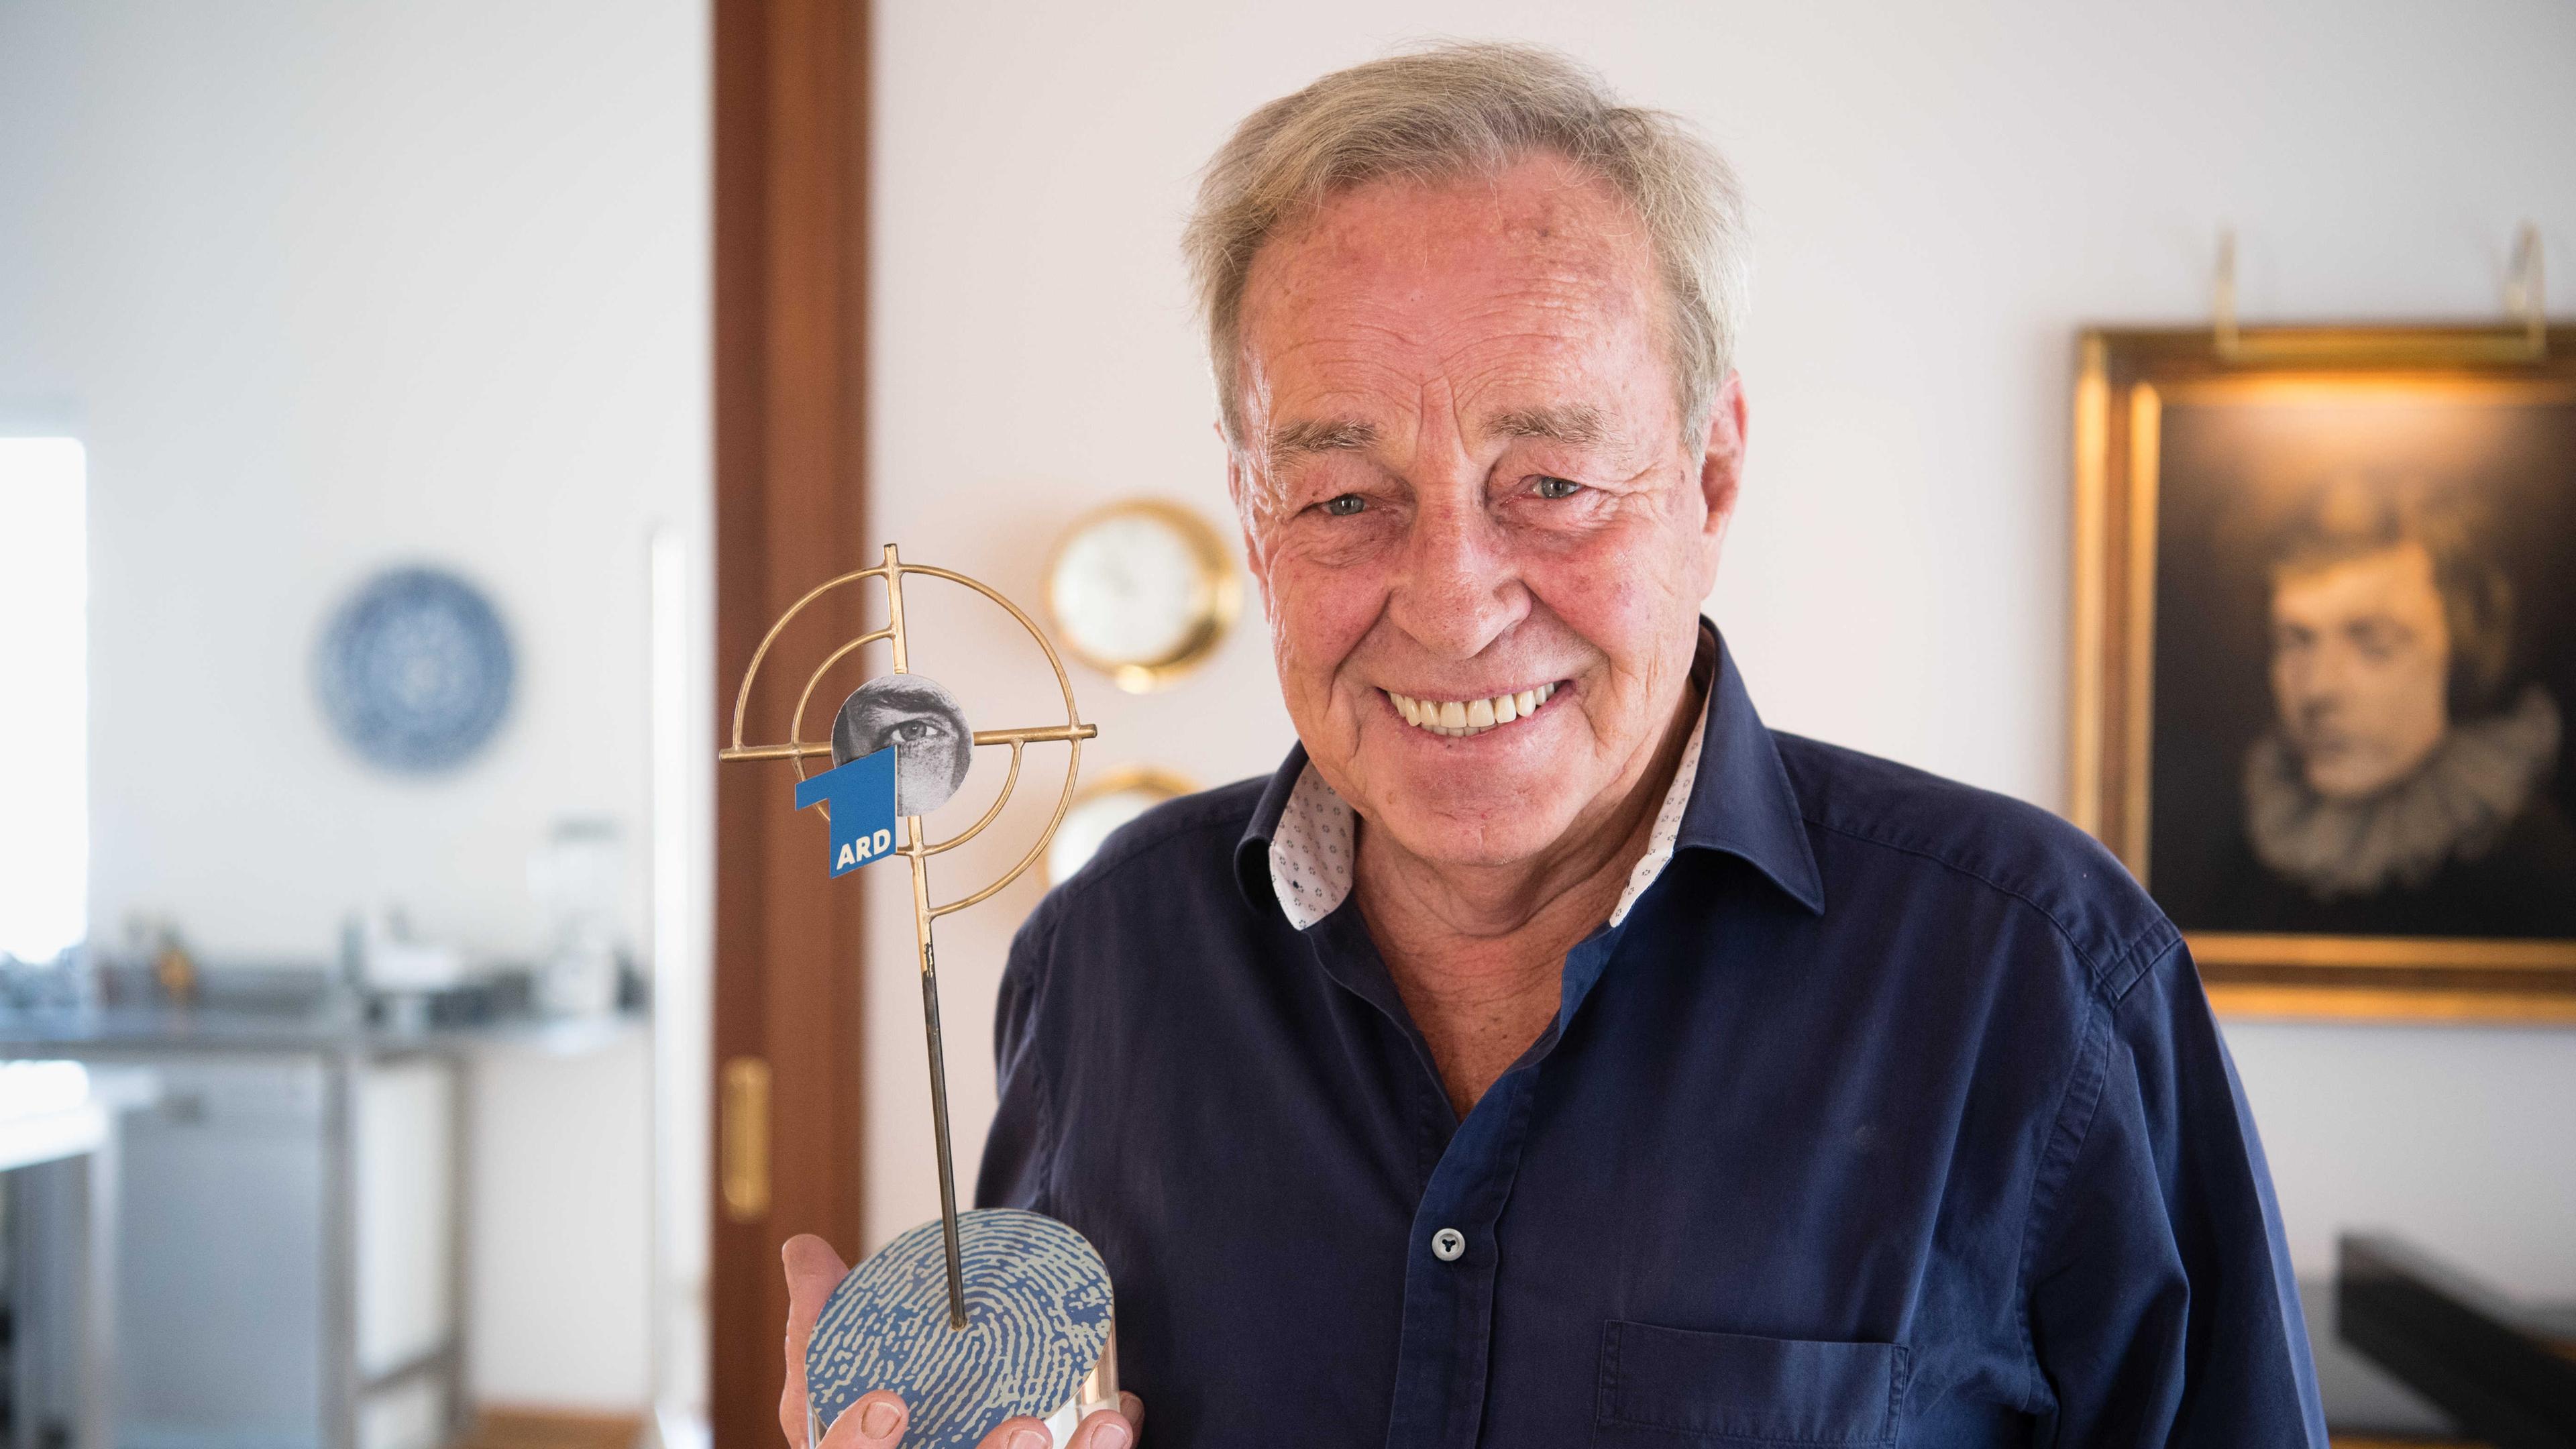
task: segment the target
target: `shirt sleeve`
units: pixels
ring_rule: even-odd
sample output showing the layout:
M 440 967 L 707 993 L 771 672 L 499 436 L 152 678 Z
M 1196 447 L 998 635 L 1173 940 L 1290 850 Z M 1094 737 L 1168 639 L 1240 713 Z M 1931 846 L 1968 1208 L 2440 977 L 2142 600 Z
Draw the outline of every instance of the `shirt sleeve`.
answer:
M 995 1056 L 998 1079 L 998 1106 L 983 1151 L 975 1197 L 977 1207 L 1014 1207 L 1047 1213 L 1045 1187 L 1052 1150 L 1052 1113 L 1039 1054 L 1039 1007 L 1054 939 L 1051 914 L 1042 909 L 1015 935 L 1000 987 L 995 1020 Z
M 2327 1449 L 2310 1350 L 2272 1184 L 2246 1099 L 2186 949 L 2177 940 L 2122 993 L 2099 1004 L 2040 1171 L 2034 1199 L 2027 1279 L 2032 1344 L 2042 1382 L 2034 1406 L 2047 1426 L 2042 1442 L 2073 1446 L 2304 1446 Z

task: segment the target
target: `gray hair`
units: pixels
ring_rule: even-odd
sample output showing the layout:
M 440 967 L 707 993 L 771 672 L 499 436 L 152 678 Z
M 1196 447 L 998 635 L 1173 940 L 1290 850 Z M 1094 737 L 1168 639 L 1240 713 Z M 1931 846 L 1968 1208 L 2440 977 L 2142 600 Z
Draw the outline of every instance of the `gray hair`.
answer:
M 1377 179 L 1397 177 L 1429 184 L 1496 173 L 1534 154 L 1560 155 L 1610 184 L 1642 218 L 1668 300 L 1667 341 L 1676 377 L 1678 406 L 1691 436 L 1704 429 L 1717 392 L 1727 378 L 1748 283 L 1749 257 L 1741 197 L 1734 173 L 1720 154 L 1676 115 L 1622 105 L 1598 76 L 1560 52 L 1516 43 L 1447 43 L 1339 70 L 1262 107 L 1242 122 L 1207 166 L 1183 243 L 1207 331 L 1223 426 L 1230 442 L 1240 448 L 1240 312 L 1244 285 L 1259 248 L 1337 194 Z

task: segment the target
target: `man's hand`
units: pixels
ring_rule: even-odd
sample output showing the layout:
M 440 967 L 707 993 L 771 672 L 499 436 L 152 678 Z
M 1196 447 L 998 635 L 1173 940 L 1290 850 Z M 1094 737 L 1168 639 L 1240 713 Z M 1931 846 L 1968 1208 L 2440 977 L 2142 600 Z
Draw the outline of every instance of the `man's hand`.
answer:
M 786 1384 L 780 1405 L 781 1424 L 789 1449 L 807 1449 L 806 1351 L 815 1324 L 832 1291 L 849 1271 L 826 1242 L 812 1235 L 798 1235 L 784 1243 L 782 1255 L 790 1296 L 786 1341 Z M 880 1391 L 867 1394 L 850 1405 L 811 1449 L 889 1449 L 899 1443 L 908 1418 L 907 1405 L 894 1393 Z M 1129 1449 L 1143 1418 L 1140 1398 L 1122 1392 L 1120 1411 L 1100 1410 L 1082 1419 L 1067 1449 Z M 1022 1417 L 1006 1420 L 985 1437 L 978 1449 L 1051 1449 L 1051 1439 L 1040 1419 Z

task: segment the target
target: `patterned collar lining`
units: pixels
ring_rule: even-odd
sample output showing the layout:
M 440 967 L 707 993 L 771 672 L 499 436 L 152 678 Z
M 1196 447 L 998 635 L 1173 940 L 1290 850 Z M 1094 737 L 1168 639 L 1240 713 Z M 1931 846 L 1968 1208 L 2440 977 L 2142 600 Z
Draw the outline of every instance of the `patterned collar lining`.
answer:
M 1302 771 L 1273 832 L 1268 851 L 1269 875 L 1282 913 L 1301 932 L 1321 922 L 1342 904 L 1352 889 L 1355 857 L 1353 811 L 1309 763 Z M 1695 780 L 1714 688 L 1703 696 L 1703 704 L 1650 832 L 1649 848 L 1636 864 L 1608 923 L 1616 927 L 1671 860 Z

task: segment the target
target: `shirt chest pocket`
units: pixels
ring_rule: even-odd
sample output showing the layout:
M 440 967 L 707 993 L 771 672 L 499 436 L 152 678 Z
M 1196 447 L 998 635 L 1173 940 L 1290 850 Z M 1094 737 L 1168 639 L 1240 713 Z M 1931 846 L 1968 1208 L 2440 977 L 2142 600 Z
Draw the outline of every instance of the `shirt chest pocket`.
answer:
M 1595 1443 L 1673 1446 L 1676 1437 L 1710 1445 L 1779 1446 L 1888 1446 L 1897 1443 L 1897 1410 L 1905 1388 L 1909 1351 L 1890 1343 L 1806 1341 L 1681 1330 L 1613 1320 L 1605 1326 L 1599 1376 Z

